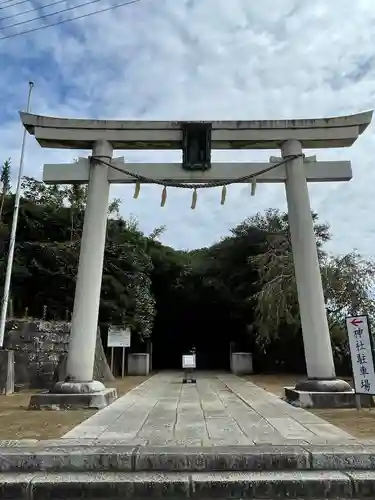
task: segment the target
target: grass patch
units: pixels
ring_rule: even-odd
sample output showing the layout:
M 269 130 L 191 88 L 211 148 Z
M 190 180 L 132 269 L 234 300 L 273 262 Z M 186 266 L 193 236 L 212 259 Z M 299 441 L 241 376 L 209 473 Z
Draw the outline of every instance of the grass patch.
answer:
M 97 410 L 62 410 L 58 411 L 48 410 L 28 410 L 28 406 L 31 395 L 38 391 L 22 391 L 8 396 L 0 395 L 0 439 L 4 440 L 33 439 L 43 440 L 60 438 L 73 428 L 88 418 L 95 414 Z M 149 377 L 128 377 L 116 379 L 116 381 L 108 383 L 108 387 L 116 387 L 119 397 L 131 390 L 147 379 Z
M 375 439 L 375 408 L 366 408 L 359 411 L 356 409 L 339 408 L 337 409 L 310 409 L 306 410 L 316 415 L 360 439 Z M 280 397 L 284 395 L 284 387 L 288 386 L 292 386 L 303 377 L 296 375 L 290 375 L 278 374 L 276 375 L 255 375 L 244 377 L 248 380 L 262 388 Z M 345 379 L 351 383 L 351 379 Z

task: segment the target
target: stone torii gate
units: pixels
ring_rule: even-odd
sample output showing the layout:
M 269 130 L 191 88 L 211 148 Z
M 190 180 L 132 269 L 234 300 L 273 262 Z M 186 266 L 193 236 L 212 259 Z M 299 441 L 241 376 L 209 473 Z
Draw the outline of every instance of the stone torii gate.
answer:
M 348 116 L 318 119 L 192 122 L 88 120 L 82 119 L 64 119 L 21 113 L 22 122 L 29 133 L 33 135 L 42 147 L 51 148 L 92 150 L 92 159 L 79 159 L 78 163 L 44 166 L 43 180 L 48 183 L 63 184 L 88 183 L 88 194 L 81 245 L 67 365 L 68 380 L 56 385 L 54 392 L 61 394 L 95 394 L 97 401 L 105 391 L 102 383 L 92 380 L 104 253 L 110 183 L 135 183 L 135 178 L 121 171 L 123 169 L 151 179 L 189 183 L 235 180 L 263 171 L 279 160 L 271 156 L 270 163 L 211 163 L 211 149 L 280 149 L 284 164 L 255 177 L 258 183 L 285 183 L 289 219 L 308 379 L 297 384 L 295 389 L 299 391 L 326 392 L 346 392 L 351 390 L 347 383 L 336 378 L 327 319 L 308 191 L 307 182 L 349 181 L 352 177 L 350 161 L 316 161 L 316 157 L 304 158 L 303 149 L 350 147 L 371 122 L 372 111 Z M 124 163 L 123 158 L 111 158 L 115 150 L 146 150 L 166 149 L 183 150 L 183 163 Z M 104 395 L 100 405 L 106 404 Z

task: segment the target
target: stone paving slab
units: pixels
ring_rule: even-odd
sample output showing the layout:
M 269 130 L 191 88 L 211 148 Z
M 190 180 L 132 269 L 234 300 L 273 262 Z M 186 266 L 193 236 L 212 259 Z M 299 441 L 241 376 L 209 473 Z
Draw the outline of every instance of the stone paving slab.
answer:
M 289 470 L 313 470 L 317 471 L 330 470 L 350 471 L 357 470 L 363 471 L 375 469 L 375 446 L 355 445 L 308 445 L 304 446 L 290 445 L 275 446 L 269 445 L 191 447 L 165 446 L 129 446 L 120 442 L 114 445 L 102 444 L 93 444 L 89 446 L 85 444 L 64 445 L 64 440 L 54 441 L 42 441 L 37 445 L 0 448 L 0 473 L 27 472 L 49 472 L 53 473 L 72 472 L 101 472 L 105 471 L 120 472 L 163 472 L 262 471 Z
M 294 407 L 248 381 L 230 374 L 197 374 L 197 384 L 182 384 L 182 373 L 161 373 L 152 377 L 107 407 L 101 410 L 66 434 L 62 439 L 90 439 L 98 443 L 104 440 L 119 440 L 133 446 L 219 446 L 268 444 L 272 445 L 293 444 L 299 445 L 356 443 L 360 442 L 349 434 L 303 409 Z
M 281 471 L 261 472 L 221 472 L 185 474 L 181 473 L 124 473 L 108 472 L 98 473 L 0 474 L 0 498 L 14 498 L 27 500 L 66 499 L 119 499 L 129 498 L 139 500 L 149 498 L 189 498 L 203 500 L 223 498 L 280 499 L 319 499 L 328 498 L 344 500 L 354 498 L 374 498 L 375 475 L 373 471 L 346 473 L 335 471 Z

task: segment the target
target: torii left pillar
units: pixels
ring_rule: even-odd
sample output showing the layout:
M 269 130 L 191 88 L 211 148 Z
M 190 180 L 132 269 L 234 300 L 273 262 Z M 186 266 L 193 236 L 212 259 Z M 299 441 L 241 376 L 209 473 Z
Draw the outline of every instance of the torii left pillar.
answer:
M 75 294 L 67 366 L 67 380 L 58 384 L 56 388 L 65 392 L 96 392 L 104 389 L 104 384 L 93 380 L 93 373 L 97 334 L 99 307 L 105 245 L 109 197 L 108 167 L 95 159 L 91 161 L 88 187 L 87 202 L 85 213 Z M 109 141 L 101 140 L 95 143 L 93 149 L 93 157 L 102 159 L 107 162 L 111 161 L 113 149 Z
M 106 389 L 102 383 L 93 379 L 98 323 L 99 308 L 105 246 L 109 196 L 108 167 L 99 161 L 93 159 L 90 165 L 87 200 L 84 221 L 73 311 L 65 380 L 57 383 L 50 392 L 46 407 L 52 403 L 52 399 L 56 399 L 55 406 L 65 407 L 86 406 L 93 408 L 101 408 L 106 406 L 116 398 L 117 394 L 115 389 Z M 93 144 L 93 157 L 109 162 L 111 161 L 113 149 L 110 143 L 104 140 L 99 140 Z M 33 396 L 29 405 L 33 407 Z

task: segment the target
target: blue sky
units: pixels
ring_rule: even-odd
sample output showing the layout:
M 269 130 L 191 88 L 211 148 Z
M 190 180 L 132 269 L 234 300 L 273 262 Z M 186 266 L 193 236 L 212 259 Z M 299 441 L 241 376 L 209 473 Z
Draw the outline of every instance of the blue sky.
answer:
M 86 117 L 124 119 L 169 119 L 174 120 L 311 118 L 354 113 L 374 108 L 375 98 L 375 15 L 374 0 L 263 0 L 259 2 L 247 0 L 141 0 L 136 4 L 23 36 L 1 40 L 5 36 L 42 25 L 42 20 L 9 28 L 4 26 L 33 18 L 41 10 L 0 21 L 0 102 L 1 160 L 11 157 L 17 165 L 22 132 L 17 111 L 25 107 L 28 79 L 35 82 L 32 107 L 34 113 L 66 117 Z M 197 209 L 190 210 L 191 192 L 169 189 L 166 207 L 160 208 L 161 187 L 143 185 L 138 200 L 133 200 L 133 187 L 117 186 L 112 188 L 112 196 L 121 197 L 123 215 L 137 217 L 143 230 L 150 233 L 155 226 L 167 225 L 162 241 L 177 248 L 193 248 L 211 244 L 229 233 L 229 229 L 247 217 L 271 207 L 286 210 L 284 186 L 259 185 L 255 197 L 251 197 L 249 186 L 230 186 L 224 207 L 220 205 L 220 189 L 199 191 Z M 310 185 L 312 208 L 331 226 L 334 237 L 330 245 L 331 252 L 342 253 L 356 248 L 364 255 L 375 255 L 375 171 L 372 156 L 375 144 L 374 126 L 371 126 L 351 149 L 308 151 L 321 159 L 344 159 L 352 161 L 354 176 L 352 182 Z M 24 173 L 40 178 L 43 163 L 70 161 L 73 157 L 88 153 L 41 149 L 33 138 L 28 137 Z M 0 0 L 0 18 L 45 5 L 52 0 L 34 0 L 11 6 L 19 0 Z M 267 161 L 270 154 L 277 155 L 277 151 L 214 154 L 214 160 Z M 130 160 L 167 161 L 179 160 L 179 154 L 146 152 L 140 154 L 117 152 Z M 120 0 L 101 0 L 97 3 L 46 19 L 47 23 L 120 3 Z M 69 0 L 42 11 L 46 13 L 81 4 L 86 0 Z

